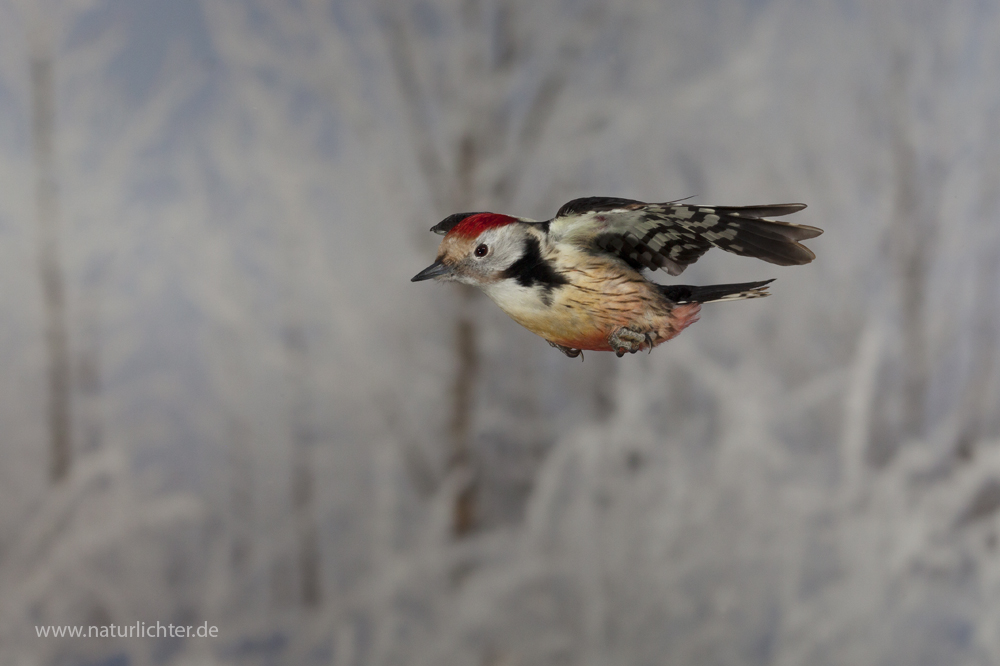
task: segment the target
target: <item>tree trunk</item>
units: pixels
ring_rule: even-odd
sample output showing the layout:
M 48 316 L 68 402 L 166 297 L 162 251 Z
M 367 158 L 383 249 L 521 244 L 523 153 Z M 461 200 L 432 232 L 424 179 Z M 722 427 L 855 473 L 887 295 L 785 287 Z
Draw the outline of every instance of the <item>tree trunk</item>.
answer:
M 33 138 L 37 177 L 36 186 L 36 215 L 39 244 L 38 258 L 44 308 L 48 403 L 47 416 L 49 435 L 50 460 L 49 475 L 52 482 L 57 483 L 68 475 L 72 459 L 70 420 L 70 369 L 63 269 L 59 254 L 57 192 L 54 159 L 54 86 L 52 57 L 44 48 L 41 53 L 32 56 L 30 66 L 33 124 Z

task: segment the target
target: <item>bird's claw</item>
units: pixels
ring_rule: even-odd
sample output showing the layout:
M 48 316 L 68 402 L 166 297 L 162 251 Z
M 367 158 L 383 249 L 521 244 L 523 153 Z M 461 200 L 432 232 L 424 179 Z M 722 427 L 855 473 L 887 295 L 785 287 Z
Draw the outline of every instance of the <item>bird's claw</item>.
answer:
M 651 352 L 654 345 L 652 337 L 649 332 L 641 333 L 625 327 L 621 327 L 614 331 L 609 338 L 609 344 L 620 359 L 627 352 L 633 354 L 641 350 L 644 346 Z
M 572 358 L 581 357 L 581 361 L 585 360 L 583 356 L 582 350 L 569 347 L 557 344 L 549 341 L 550 346 L 558 349 L 566 355 L 567 357 Z

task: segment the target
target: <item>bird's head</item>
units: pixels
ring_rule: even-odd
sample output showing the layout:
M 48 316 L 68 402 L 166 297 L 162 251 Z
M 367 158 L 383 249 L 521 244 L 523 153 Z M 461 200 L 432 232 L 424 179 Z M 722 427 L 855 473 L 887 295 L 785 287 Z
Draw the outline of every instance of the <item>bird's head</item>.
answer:
M 454 214 L 431 229 L 446 234 L 441 243 L 436 261 L 412 278 L 412 282 L 433 279 L 455 281 L 481 287 L 504 279 L 505 273 L 524 253 L 525 230 L 517 218 L 493 213 Z

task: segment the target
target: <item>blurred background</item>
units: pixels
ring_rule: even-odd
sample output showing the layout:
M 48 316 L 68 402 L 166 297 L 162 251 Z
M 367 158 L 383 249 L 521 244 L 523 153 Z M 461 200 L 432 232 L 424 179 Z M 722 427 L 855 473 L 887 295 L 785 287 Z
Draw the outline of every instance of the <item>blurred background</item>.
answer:
M 745 1 L 453 0 L 1 0 L 0 22 L 0 663 L 13 665 L 306 664 L 337 665 L 985 665 L 1000 662 L 1000 7 L 992 1 Z M 822 227 L 813 265 L 788 268 L 712 252 L 682 276 L 691 284 L 778 278 L 767 300 L 705 306 L 700 323 L 651 355 L 564 357 L 469 289 L 408 281 L 433 259 L 439 239 L 426 229 L 453 211 L 492 210 L 545 220 L 570 198 L 589 194 L 731 205 L 806 202 L 792 221 Z M 137 624 L 217 625 L 218 639 L 38 638 L 39 626 Z

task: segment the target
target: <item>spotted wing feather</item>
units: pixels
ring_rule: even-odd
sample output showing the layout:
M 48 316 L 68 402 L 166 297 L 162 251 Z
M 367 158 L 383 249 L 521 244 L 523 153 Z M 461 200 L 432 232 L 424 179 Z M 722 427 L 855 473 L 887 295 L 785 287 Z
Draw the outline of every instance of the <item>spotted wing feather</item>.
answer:
M 805 204 L 784 204 L 738 207 L 684 205 L 676 202 L 651 204 L 625 199 L 593 197 L 571 201 L 563 206 L 551 223 L 552 231 L 570 242 L 586 245 L 597 251 L 615 254 L 636 269 L 664 269 L 672 275 L 677 275 L 714 246 L 739 255 L 754 257 L 779 265 L 799 265 L 812 261 L 816 256 L 798 241 L 815 237 L 823 232 L 818 228 L 762 219 L 766 216 L 788 215 L 805 208 Z

